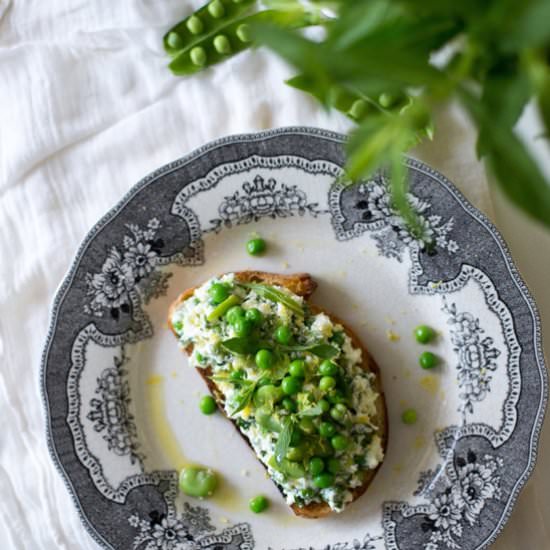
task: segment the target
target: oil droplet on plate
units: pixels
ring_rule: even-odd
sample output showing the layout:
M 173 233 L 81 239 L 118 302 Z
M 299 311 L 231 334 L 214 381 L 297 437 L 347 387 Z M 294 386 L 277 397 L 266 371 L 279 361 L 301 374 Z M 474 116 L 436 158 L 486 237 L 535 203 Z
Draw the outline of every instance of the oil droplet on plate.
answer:
M 429 393 L 434 396 L 438 393 L 439 387 L 439 381 L 435 376 L 431 375 L 427 375 L 420 379 L 420 383 L 421 387 Z

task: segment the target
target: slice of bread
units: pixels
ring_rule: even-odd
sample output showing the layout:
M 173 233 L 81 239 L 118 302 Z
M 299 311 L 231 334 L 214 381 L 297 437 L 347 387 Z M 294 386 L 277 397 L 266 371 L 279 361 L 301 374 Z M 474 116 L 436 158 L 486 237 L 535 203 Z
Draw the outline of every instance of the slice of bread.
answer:
M 356 335 L 346 324 L 336 317 L 316 305 L 308 304 L 313 314 L 322 312 L 329 316 L 333 322 L 342 325 L 345 331 L 352 341 L 354 347 L 362 349 L 362 368 L 374 374 L 373 389 L 380 395 L 376 402 L 377 413 L 374 422 L 378 427 L 377 435 L 381 438 L 383 451 L 386 451 L 388 435 L 387 412 L 379 368 L 372 357 Z M 302 273 L 290 275 L 284 275 L 255 271 L 235 272 L 235 279 L 241 282 L 257 282 L 284 287 L 309 302 L 310 298 L 317 286 L 309 274 Z M 294 503 L 291 507 L 296 515 L 308 518 L 320 518 L 333 512 L 327 503 L 314 503 L 301 507 Z M 210 379 L 212 372 L 210 367 L 196 369 L 205 382 L 223 412 L 224 397 L 222 392 L 218 389 L 216 383 Z M 363 484 L 351 490 L 354 502 L 366 491 L 380 467 L 381 463 L 375 469 L 367 471 Z M 184 301 L 194 295 L 195 286 L 184 291 L 172 304 L 169 311 L 168 322 L 172 331 L 177 336 L 171 321 L 175 309 Z M 229 419 L 232 423 L 248 444 L 248 440 L 241 432 L 233 420 Z M 191 355 L 194 346 L 190 345 L 185 348 L 186 354 Z

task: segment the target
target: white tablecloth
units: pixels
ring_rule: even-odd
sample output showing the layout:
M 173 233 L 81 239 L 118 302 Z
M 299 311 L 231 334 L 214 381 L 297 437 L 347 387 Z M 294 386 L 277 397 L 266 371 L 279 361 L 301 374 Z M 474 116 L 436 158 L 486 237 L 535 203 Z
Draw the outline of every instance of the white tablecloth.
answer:
M 287 125 L 309 125 L 344 131 L 349 123 L 340 115 L 329 117 L 312 100 L 281 83 L 292 71 L 265 51 L 249 52 L 191 79 L 177 79 L 168 71 L 160 40 L 165 29 L 201 2 L 188 0 L 144 1 L 80 0 L 0 0 L 0 416 L 4 430 L 0 439 L 0 545 L 2 549 L 92 549 L 97 547 L 81 524 L 68 493 L 47 452 L 43 409 L 39 389 L 39 366 L 46 333 L 51 299 L 78 245 L 90 227 L 137 181 L 154 169 L 186 153 L 205 142 L 224 135 Z M 482 167 L 474 158 L 472 130 L 458 110 L 452 109 L 441 116 L 436 142 L 422 147 L 416 154 L 450 177 L 478 207 L 491 214 L 489 197 Z M 523 494 L 511 522 L 495 549 L 512 550 L 522 546 L 535 549 L 548 548 L 542 513 L 548 514 L 548 482 L 539 474 L 539 482 L 531 484 Z

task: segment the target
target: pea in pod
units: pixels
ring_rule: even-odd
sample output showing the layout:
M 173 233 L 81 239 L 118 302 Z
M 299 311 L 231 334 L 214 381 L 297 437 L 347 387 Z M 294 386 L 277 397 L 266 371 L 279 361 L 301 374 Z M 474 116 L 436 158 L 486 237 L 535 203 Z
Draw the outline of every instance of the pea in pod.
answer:
M 191 50 L 195 45 L 216 34 L 220 28 L 224 27 L 231 21 L 246 14 L 256 4 L 258 0 L 212 0 L 171 28 L 163 37 L 164 48 L 170 56 L 175 57 L 183 50 Z
M 175 74 L 180 76 L 193 74 L 208 66 L 214 65 L 226 60 L 228 56 L 237 54 L 247 49 L 253 43 L 250 30 L 254 24 L 261 22 L 268 22 L 283 25 L 289 28 L 299 28 L 315 24 L 317 21 L 313 15 L 305 11 L 297 10 L 291 14 L 276 10 L 265 10 L 247 16 L 231 19 L 225 18 L 219 21 L 217 26 L 211 28 L 192 40 L 183 41 L 179 48 L 171 48 L 170 53 L 174 57 L 169 66 L 170 70 Z

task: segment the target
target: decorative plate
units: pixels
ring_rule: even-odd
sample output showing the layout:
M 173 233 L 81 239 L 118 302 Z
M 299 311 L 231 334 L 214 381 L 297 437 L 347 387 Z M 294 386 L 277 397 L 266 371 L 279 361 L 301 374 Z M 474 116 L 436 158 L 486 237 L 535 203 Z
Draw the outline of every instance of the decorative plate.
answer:
M 424 226 L 424 236 L 415 239 L 389 201 L 383 174 L 351 187 L 336 183 L 344 163 L 343 136 L 315 129 L 293 128 L 228 138 L 212 143 L 146 177 L 89 232 L 57 294 L 43 362 L 42 380 L 51 453 L 91 534 L 105 548 L 145 550 L 194 550 L 198 549 L 433 550 L 486 548 L 501 530 L 533 466 L 547 392 L 538 318 L 534 305 L 497 231 L 443 176 L 416 160 L 407 160 L 411 182 L 410 202 Z M 168 305 L 184 289 L 223 272 L 250 268 L 285 273 L 308 271 L 320 284 L 313 300 L 349 322 L 381 365 L 389 412 L 390 440 L 385 462 L 368 492 L 341 514 L 318 520 L 295 518 L 249 448 L 222 416 L 204 417 L 196 405 L 205 388 L 166 326 Z M 212 501 L 190 501 L 177 492 L 177 470 L 190 460 L 211 466 L 221 474 L 223 487 Z M 424 371 L 416 363 L 422 348 L 412 337 L 413 326 L 427 322 L 441 333 L 432 349 L 444 360 L 436 370 Z M 269 241 L 269 253 L 260 259 L 247 256 L 244 243 L 255 232 Z M 273 503 L 269 513 L 254 515 L 247 510 L 249 497 L 266 493 Z M 416 425 L 403 425 L 400 413 L 410 406 L 419 411 Z

